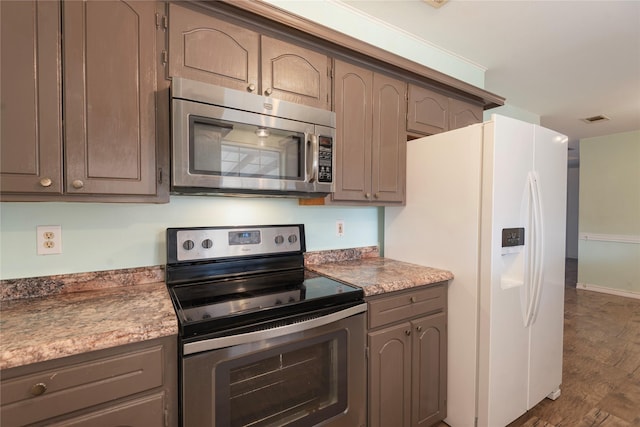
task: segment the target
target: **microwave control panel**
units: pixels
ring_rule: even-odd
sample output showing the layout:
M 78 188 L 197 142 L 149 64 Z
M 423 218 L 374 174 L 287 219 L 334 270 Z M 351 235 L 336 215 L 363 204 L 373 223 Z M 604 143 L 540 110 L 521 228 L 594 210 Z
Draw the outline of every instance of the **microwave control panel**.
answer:
M 333 141 L 331 137 L 323 136 L 319 136 L 318 141 L 319 141 L 318 158 L 318 182 L 330 183 L 332 182 L 333 148 Z

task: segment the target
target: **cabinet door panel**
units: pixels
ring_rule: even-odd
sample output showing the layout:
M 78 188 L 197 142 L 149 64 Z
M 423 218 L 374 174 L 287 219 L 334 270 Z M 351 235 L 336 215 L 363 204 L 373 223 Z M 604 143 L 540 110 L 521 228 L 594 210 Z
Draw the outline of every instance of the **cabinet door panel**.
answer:
M 450 97 L 449 102 L 449 129 L 451 130 L 482 122 L 483 118 L 483 111 L 482 106 L 456 99 Z
M 2 96 L 0 149 L 2 193 L 62 193 L 62 158 L 60 72 L 60 48 L 59 3 L 47 1 L 1 1 L 0 5 L 1 55 L 2 70 L 0 92 Z
M 374 201 L 385 202 L 402 202 L 404 198 L 404 193 L 406 169 L 406 132 L 404 124 L 404 119 L 406 115 L 406 83 L 379 74 L 375 74 L 373 79 L 374 109 L 374 122 L 372 153 L 373 164 L 372 169 L 372 191 Z
M 84 2 L 64 2 L 65 89 L 64 93 L 66 122 L 65 132 L 67 192 L 72 193 L 152 195 L 156 193 L 155 166 L 156 153 L 155 112 L 156 65 L 155 32 L 155 3 L 142 1 L 136 2 L 82 1 Z
M 369 333 L 369 397 L 370 423 L 371 427 L 386 427 L 390 426 L 405 427 L 410 426 L 411 403 L 411 326 L 408 322 L 375 332 Z
M 407 122 L 407 130 L 427 135 L 438 133 L 448 130 L 448 97 L 422 87 L 413 85 L 409 85 L 409 94 Z
M 429 426 L 446 417 L 446 360 L 447 356 L 446 349 L 446 312 L 412 321 L 413 337 L 413 376 L 412 393 L 413 397 L 412 426 Z
M 249 90 L 249 86 L 253 85 L 253 91 L 258 91 L 258 83 L 259 34 L 255 32 L 215 18 L 203 12 L 191 10 L 189 7 L 169 3 L 170 23 L 169 38 L 170 36 L 169 72 L 170 76 L 182 77 L 244 91 Z
M 338 154 L 336 160 L 336 187 L 333 200 L 368 201 L 366 195 L 371 193 L 371 159 L 372 107 L 371 102 L 372 96 L 373 72 L 339 61 L 335 62 L 335 88 L 334 92 L 336 117 L 336 134 Z
M 289 43 L 262 35 L 261 42 L 261 48 L 262 62 L 261 66 L 262 80 L 262 94 L 289 101 L 324 109 L 331 109 L 328 97 L 329 90 L 328 67 L 329 60 L 326 55 Z

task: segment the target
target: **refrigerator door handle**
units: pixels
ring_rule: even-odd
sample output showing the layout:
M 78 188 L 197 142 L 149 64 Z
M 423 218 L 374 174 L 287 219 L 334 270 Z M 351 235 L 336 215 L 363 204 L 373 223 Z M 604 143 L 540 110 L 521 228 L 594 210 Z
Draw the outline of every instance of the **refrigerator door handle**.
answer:
M 530 324 L 534 322 L 538 311 L 541 297 L 543 281 L 544 263 L 544 222 L 542 204 L 541 191 L 538 174 L 534 172 L 534 200 L 536 220 L 536 232 L 535 236 L 536 240 L 536 254 L 534 290 L 532 310 L 530 314 Z
M 525 318 L 525 327 L 530 326 L 535 318 L 539 307 L 539 303 L 541 295 L 543 266 L 543 249 L 544 245 L 543 238 L 543 227 L 542 208 L 540 192 L 539 179 L 537 173 L 533 171 L 528 174 L 530 201 L 531 201 L 529 210 L 531 227 L 531 240 L 529 255 L 529 275 L 527 294 L 527 308 Z

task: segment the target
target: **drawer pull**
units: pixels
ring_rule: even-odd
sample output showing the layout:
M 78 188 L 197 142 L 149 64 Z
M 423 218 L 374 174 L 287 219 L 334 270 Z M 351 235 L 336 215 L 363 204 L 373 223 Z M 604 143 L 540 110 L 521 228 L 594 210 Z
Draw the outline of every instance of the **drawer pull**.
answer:
M 417 328 L 416 328 L 418 332 L 421 332 L 422 330 L 422 326 L 417 326 Z
M 412 330 L 408 329 L 406 330 L 405 331 L 405 335 L 409 336 L 411 335 L 411 331 Z
M 30 394 L 33 396 L 39 396 L 45 393 L 47 389 L 47 388 L 46 384 L 42 383 L 38 383 L 33 385 L 30 389 Z
M 410 297 L 410 301 L 411 303 L 415 303 L 416 301 L 416 300 L 415 296 L 411 296 L 413 297 Z

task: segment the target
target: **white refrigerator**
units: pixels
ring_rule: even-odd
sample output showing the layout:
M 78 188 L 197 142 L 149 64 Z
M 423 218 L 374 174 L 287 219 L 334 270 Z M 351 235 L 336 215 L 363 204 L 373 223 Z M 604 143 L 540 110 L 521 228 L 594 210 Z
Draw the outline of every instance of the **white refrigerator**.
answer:
M 496 427 L 505 426 L 547 397 L 554 399 L 560 395 L 562 369 L 567 162 L 567 137 L 539 126 L 494 114 L 490 121 L 407 142 L 407 183 L 406 206 L 385 208 L 384 257 L 449 270 L 455 275 L 448 288 L 447 424 L 453 427 L 474 427 Z

